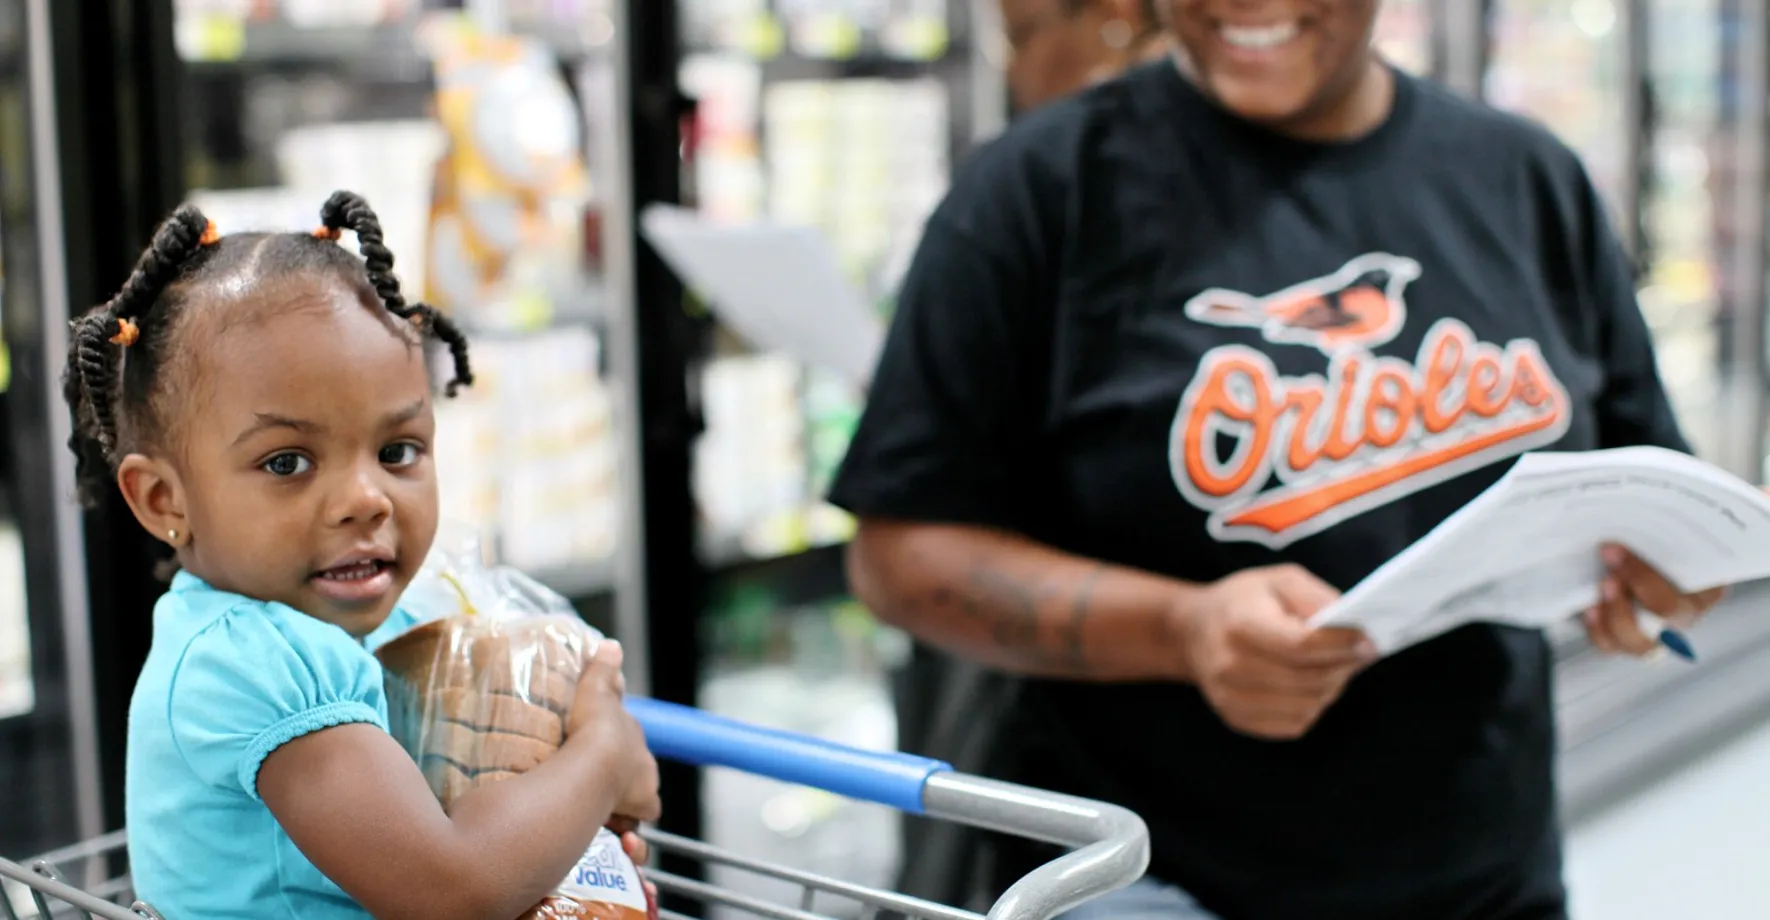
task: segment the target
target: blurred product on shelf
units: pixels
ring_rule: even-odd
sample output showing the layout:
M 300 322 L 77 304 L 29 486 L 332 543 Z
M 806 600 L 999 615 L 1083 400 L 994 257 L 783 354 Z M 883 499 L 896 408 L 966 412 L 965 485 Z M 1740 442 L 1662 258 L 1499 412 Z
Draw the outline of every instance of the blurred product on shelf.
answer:
M 849 271 L 874 300 L 887 294 L 889 280 L 881 275 L 897 243 L 916 234 L 947 186 L 949 167 L 948 99 L 944 87 L 932 78 L 906 80 L 789 81 L 768 86 L 763 96 L 764 144 L 771 217 L 824 228 Z
M 760 64 L 731 55 L 697 55 L 686 60 L 681 71 L 684 88 L 698 97 L 696 183 L 700 209 L 709 217 L 737 222 L 762 216 L 824 229 L 849 270 L 873 300 L 889 291 L 891 258 L 919 233 L 921 224 L 946 187 L 952 142 L 947 88 L 931 78 L 794 80 L 763 85 Z
M 406 119 L 306 126 L 287 131 L 276 144 L 276 158 L 285 187 L 297 202 L 322 201 L 337 188 L 359 189 L 381 215 L 386 239 L 404 242 L 398 267 L 401 277 L 416 279 L 425 278 L 427 256 L 419 242 L 427 236 L 431 192 L 428 175 L 444 151 L 445 138 L 435 122 L 428 120 Z
M 694 49 L 740 49 L 757 58 L 767 58 L 779 53 L 780 39 L 777 25 L 770 15 L 768 0 L 700 0 L 682 4 L 680 28 L 685 46 Z
M 1723 449 L 1721 426 L 1725 409 L 1720 371 L 1725 359 L 1721 336 L 1721 285 L 1724 246 L 1718 228 L 1717 202 L 1727 202 L 1725 186 L 1732 180 L 1730 165 L 1712 155 L 1733 140 L 1725 129 L 1722 101 L 1731 78 L 1722 66 L 1724 33 L 1718 0 L 1659 0 L 1651 6 L 1648 24 L 1655 39 L 1650 45 L 1647 75 L 1655 103 L 1655 125 L 1650 152 L 1653 181 L 1646 187 L 1643 204 L 1647 262 L 1641 304 L 1655 335 L 1661 372 L 1671 399 L 1698 454 L 1713 456 Z
M 581 265 L 583 212 L 590 190 L 581 148 L 580 114 L 553 56 L 541 42 L 518 37 L 480 34 L 460 20 L 439 20 L 424 31 L 437 73 L 436 111 L 449 143 L 435 169 L 430 229 L 431 271 L 426 277 L 428 296 L 435 305 L 483 328 L 533 328 L 550 322 L 553 302 L 583 281 L 580 272 L 557 270 Z
M 763 173 L 759 133 L 763 69 L 757 61 L 734 54 L 708 53 L 690 56 L 681 64 L 680 77 L 684 91 L 696 98 L 695 143 L 695 184 L 701 209 L 709 218 L 739 221 L 760 215 L 765 205 Z
M 839 61 L 867 57 L 912 61 L 934 60 L 946 52 L 951 44 L 948 0 L 897 0 L 889 3 L 876 0 L 776 0 L 772 5 L 766 0 L 695 0 L 683 3 L 682 33 L 688 48 L 734 50 L 763 61 L 788 56 L 817 61 Z
M 598 373 L 600 345 L 588 328 L 564 326 L 520 337 L 483 336 L 474 342 L 475 386 L 438 407 L 438 453 L 449 461 L 438 470 L 443 514 L 480 523 L 503 563 L 538 574 L 609 559 L 615 552 L 619 512 L 610 396 Z
M 705 431 L 697 442 L 694 487 L 699 500 L 707 556 L 716 563 L 746 558 L 772 558 L 847 540 L 854 528 L 850 517 L 822 501 L 823 492 L 858 422 L 862 396 L 836 374 L 806 368 L 787 358 L 770 354 L 748 354 L 714 358 L 703 371 Z
M 1620 227 L 1628 224 L 1619 210 L 1626 202 L 1628 152 L 1632 139 L 1623 117 L 1624 35 L 1614 0 L 1503 0 L 1495 5 L 1492 29 L 1493 56 L 1484 81 L 1485 101 L 1499 108 L 1521 113 L 1541 121 L 1580 154 L 1595 183 L 1605 196 Z

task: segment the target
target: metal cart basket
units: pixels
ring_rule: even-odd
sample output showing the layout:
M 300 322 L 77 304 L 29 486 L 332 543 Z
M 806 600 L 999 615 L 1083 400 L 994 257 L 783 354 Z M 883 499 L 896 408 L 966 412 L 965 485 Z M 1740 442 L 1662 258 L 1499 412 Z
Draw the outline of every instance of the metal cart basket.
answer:
M 1015 883 L 988 911 L 987 920 L 1045 920 L 1131 883 L 1144 873 L 1148 860 L 1147 828 L 1138 816 L 1120 807 L 958 773 L 942 762 L 906 754 L 860 750 L 801 735 L 753 726 L 657 700 L 634 698 L 627 702 L 658 757 L 699 765 L 727 767 L 927 816 L 1073 848 Z M 703 882 L 651 869 L 646 874 L 659 888 L 708 906 L 721 905 L 747 915 L 775 920 L 831 920 L 830 910 L 865 918 L 902 917 L 908 920 L 985 920 L 978 913 L 766 863 L 669 833 L 648 833 L 653 849 L 797 885 L 801 892 L 797 906 L 777 904 Z M 107 920 L 165 919 L 150 906 L 136 901 L 124 857 L 126 834 L 120 831 L 19 864 L 0 860 L 0 881 L 24 886 L 35 909 L 21 916 L 7 895 L 0 894 L 0 919 L 15 920 L 86 917 Z M 690 920 L 666 911 L 665 920 Z

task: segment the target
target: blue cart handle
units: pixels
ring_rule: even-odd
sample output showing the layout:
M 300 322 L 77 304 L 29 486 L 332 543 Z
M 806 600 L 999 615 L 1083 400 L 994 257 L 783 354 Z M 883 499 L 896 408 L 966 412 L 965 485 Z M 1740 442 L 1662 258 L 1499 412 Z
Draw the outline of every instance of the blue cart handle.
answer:
M 948 763 L 904 753 L 867 751 L 799 734 L 749 725 L 689 707 L 647 698 L 629 697 L 626 706 L 643 728 L 649 745 L 657 757 L 700 766 L 722 766 L 791 783 L 823 789 L 850 798 L 887 805 L 914 814 L 924 814 L 923 791 L 930 777 L 952 769 Z

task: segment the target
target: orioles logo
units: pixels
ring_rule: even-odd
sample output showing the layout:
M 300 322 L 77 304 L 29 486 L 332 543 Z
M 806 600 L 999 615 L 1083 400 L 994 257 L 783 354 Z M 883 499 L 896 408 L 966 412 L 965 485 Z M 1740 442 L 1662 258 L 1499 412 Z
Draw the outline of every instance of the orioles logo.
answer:
M 1204 291 L 1186 303 L 1185 315 L 1213 325 L 1258 329 L 1266 342 L 1315 348 L 1330 358 L 1326 374 L 1282 375 L 1263 351 L 1234 343 L 1207 351 L 1181 398 L 1170 435 L 1169 456 L 1172 477 L 1185 499 L 1208 513 L 1207 528 L 1217 540 L 1254 542 L 1277 549 L 1369 510 L 1494 462 L 1560 440 L 1570 423 L 1570 399 L 1534 341 L 1520 338 L 1500 346 L 1478 340 L 1466 324 L 1445 318 L 1430 326 L 1414 360 L 1376 355 L 1371 349 L 1392 340 L 1407 322 L 1403 290 L 1422 273 L 1414 260 L 1381 253 L 1359 256 L 1334 273 L 1263 297 L 1219 289 Z
M 1422 269 L 1415 260 L 1383 253 L 1359 256 L 1328 277 L 1310 280 L 1261 298 L 1225 289 L 1209 289 L 1190 299 L 1183 309 L 1189 318 L 1215 325 L 1256 328 L 1268 342 L 1311 346 L 1331 355 L 1342 348 L 1360 346 L 1371 348 L 1387 343 L 1401 330 L 1406 315 L 1402 294 L 1408 284 L 1420 277 Z

